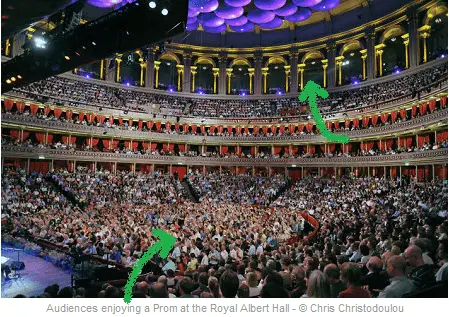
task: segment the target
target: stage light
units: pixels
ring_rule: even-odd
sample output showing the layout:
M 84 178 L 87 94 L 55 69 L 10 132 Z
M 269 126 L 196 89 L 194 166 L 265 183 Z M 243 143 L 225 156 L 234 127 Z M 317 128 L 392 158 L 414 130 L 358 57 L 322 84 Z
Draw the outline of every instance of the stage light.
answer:
M 399 74 L 400 72 L 400 70 L 399 69 L 395 71 L 395 74 Z
M 39 159 L 45 159 L 45 156 L 42 156 L 42 155 L 37 158 Z
M 11 81 L 15 82 L 16 80 L 16 78 L 15 77 L 11 77 Z
M 246 94 L 247 93 L 243 92 L 239 95 L 244 96 L 246 96 Z
M 156 7 L 156 3 L 154 1 L 150 1 L 152 2 L 149 2 L 149 7 L 153 9 Z
M 439 57 L 444 58 L 445 58 L 445 55 L 443 54 Z
M 293 164 L 291 167 L 295 167 L 297 166 Z
M 40 37 L 35 37 L 34 40 L 35 46 L 38 48 L 42 48 L 42 49 L 46 48 L 47 41 L 44 39 Z
M 66 55 L 66 56 L 63 57 L 67 60 L 70 60 L 70 57 Z
M 280 91 L 277 92 L 278 95 L 282 95 L 282 92 Z
M 356 85 L 360 83 L 358 81 L 354 81 L 353 84 Z
M 198 94 L 203 95 L 204 94 L 203 91 L 200 90 L 198 93 Z
M 96 43 L 94 42 L 92 42 L 92 45 L 96 46 Z
M 89 79 L 91 77 L 87 74 L 85 77 Z
M 22 76 L 21 75 L 17 75 L 17 76 L 18 79 L 22 79 Z
M 125 86 L 128 86 L 129 88 L 130 84 L 129 82 L 125 84 L 127 85 Z
M 166 65 L 169 66 L 172 64 L 169 62 L 167 62 Z
M 311 63 L 312 65 L 316 65 L 314 64 L 317 62 L 313 61 Z
M 168 14 L 168 10 L 164 8 L 164 10 L 163 8 L 161 12 L 162 14 L 162 15 L 166 16 Z
M 356 53 L 352 52 L 351 51 L 350 56 L 354 56 L 355 54 Z
M 6 82 L 7 84 L 11 84 L 11 80 L 9 79 L 7 79 Z
M 169 92 L 173 92 L 174 91 L 173 88 L 169 88 Z

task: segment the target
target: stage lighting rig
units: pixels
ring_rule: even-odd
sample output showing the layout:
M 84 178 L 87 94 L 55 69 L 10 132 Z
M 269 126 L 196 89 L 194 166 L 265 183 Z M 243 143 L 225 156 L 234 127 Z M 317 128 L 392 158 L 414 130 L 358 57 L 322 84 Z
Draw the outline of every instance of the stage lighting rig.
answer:
M 2 88 L 4 92 L 61 73 L 66 72 L 85 64 L 111 56 L 117 53 L 125 53 L 139 48 L 166 40 L 176 35 L 184 32 L 187 20 L 188 0 L 175 0 L 157 1 L 158 9 L 151 9 L 147 0 L 138 0 L 124 6 L 102 17 L 65 32 L 38 41 L 39 45 L 46 49 L 33 49 L 2 64 Z M 5 80 L 21 73 L 22 80 L 9 83 Z M 166 9 L 167 15 L 162 14 L 161 9 Z

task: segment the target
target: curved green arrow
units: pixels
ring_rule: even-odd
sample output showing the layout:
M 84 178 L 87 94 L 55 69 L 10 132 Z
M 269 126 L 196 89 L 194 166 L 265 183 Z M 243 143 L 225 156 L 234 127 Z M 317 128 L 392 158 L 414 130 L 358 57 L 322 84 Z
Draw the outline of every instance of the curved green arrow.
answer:
M 349 137 L 345 135 L 336 135 L 327 129 L 316 103 L 317 96 L 325 99 L 330 95 L 327 91 L 319 85 L 312 81 L 308 81 L 302 92 L 300 94 L 298 98 L 300 101 L 305 102 L 308 98 L 309 105 L 314 119 L 317 127 L 321 133 L 328 141 L 337 142 L 345 144 L 349 143 Z
M 152 235 L 158 237 L 159 241 L 155 243 L 152 247 L 147 250 L 134 266 L 128 278 L 127 283 L 125 287 L 124 302 L 128 304 L 132 301 L 132 289 L 136 281 L 144 266 L 158 251 L 161 258 L 166 258 L 176 242 L 176 238 L 160 229 L 155 229 L 152 231 Z

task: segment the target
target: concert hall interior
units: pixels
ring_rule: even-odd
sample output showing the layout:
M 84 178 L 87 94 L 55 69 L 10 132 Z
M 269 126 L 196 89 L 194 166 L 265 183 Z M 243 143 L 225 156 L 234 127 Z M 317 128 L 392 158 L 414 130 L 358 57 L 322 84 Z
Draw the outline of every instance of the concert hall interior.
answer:
M 132 298 L 447 298 L 448 208 L 448 2 L 440 0 L 50 0 L 2 1 L 1 67 L 1 298 L 124 298 L 128 285 Z M 132 281 L 135 266 L 146 254 L 152 255 Z

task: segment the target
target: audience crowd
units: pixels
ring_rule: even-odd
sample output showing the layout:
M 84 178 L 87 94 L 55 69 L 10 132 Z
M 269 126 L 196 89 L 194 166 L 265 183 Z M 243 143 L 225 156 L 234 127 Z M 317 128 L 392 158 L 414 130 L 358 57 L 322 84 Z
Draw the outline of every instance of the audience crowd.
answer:
M 158 172 L 153 174 L 120 172 L 115 176 L 105 170 L 96 173 L 52 171 L 46 175 L 35 173 L 27 176 L 24 169 L 9 167 L 4 170 L 2 181 L 2 218 L 9 222 L 9 233 L 48 240 L 76 254 L 97 254 L 130 268 L 154 242 L 150 229 L 161 228 L 176 237 L 176 244 L 166 260 L 154 256 L 151 260 L 154 269 L 134 288 L 133 297 L 341 297 L 389 297 L 418 296 L 423 293 L 436 298 L 447 285 L 447 181 L 437 181 L 421 184 L 412 179 L 356 178 L 352 175 L 327 178 L 308 177 L 286 187 L 287 181 L 280 176 L 264 177 L 235 176 L 213 173 L 204 176 L 190 170 L 186 178 L 200 199 L 198 203 L 190 201 L 176 179 Z M 64 288 L 59 290 L 57 285 L 49 286 L 40 297 L 123 297 L 123 288 L 106 283 L 98 290 Z M 315 236 L 308 236 L 309 216 L 304 219 L 299 212 L 314 217 L 319 223 Z

